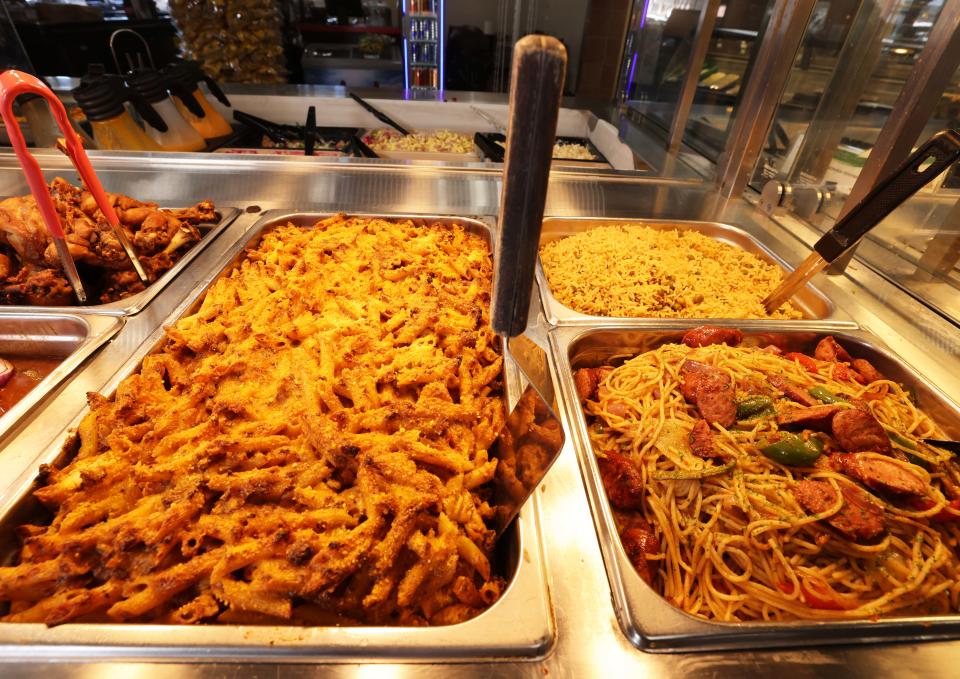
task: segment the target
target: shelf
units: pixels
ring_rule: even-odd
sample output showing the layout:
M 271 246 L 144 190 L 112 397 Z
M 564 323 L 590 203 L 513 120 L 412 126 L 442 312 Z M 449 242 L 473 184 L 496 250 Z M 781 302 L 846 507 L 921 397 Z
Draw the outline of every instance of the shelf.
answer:
M 420 38 L 416 39 L 412 38 L 407 38 L 407 41 L 411 43 L 430 43 L 435 44 L 439 42 L 437 39 L 428 39 Z
M 314 23 L 300 23 L 296 25 L 300 32 L 317 33 L 376 33 L 390 35 L 401 35 L 401 31 L 399 27 L 385 26 L 343 25 L 333 25 Z

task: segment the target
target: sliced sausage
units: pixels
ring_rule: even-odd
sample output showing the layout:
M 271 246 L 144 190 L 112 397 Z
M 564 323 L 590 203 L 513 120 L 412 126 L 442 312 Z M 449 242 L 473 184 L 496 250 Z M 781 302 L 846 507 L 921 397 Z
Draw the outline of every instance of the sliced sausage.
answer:
M 686 360 L 681 366 L 681 382 L 680 387 L 681 393 L 686 401 L 690 403 L 695 403 L 696 392 L 702 373 L 711 366 L 692 360 Z
M 840 510 L 826 520 L 828 524 L 855 541 L 865 541 L 874 539 L 885 531 L 882 508 L 872 502 L 866 492 L 858 487 L 842 483 L 841 490 L 843 501 Z M 826 511 L 836 504 L 837 498 L 834 489 L 828 482 L 808 479 L 799 482 L 794 488 L 794 495 L 803 508 L 812 515 Z
M 876 419 L 869 411 L 858 408 L 841 410 L 833 416 L 832 425 L 833 434 L 842 449 L 848 452 L 858 452 L 871 451 L 889 455 L 892 451 L 892 447 L 884 429 Z
M 787 398 L 806 406 L 814 406 L 819 405 L 819 401 L 812 396 L 807 392 L 793 385 L 780 375 L 772 375 L 767 378 L 769 383 L 784 394 Z
M 689 347 L 694 348 L 702 347 L 719 344 L 725 344 L 732 347 L 739 345 L 743 338 L 742 331 L 732 328 L 722 328 L 714 326 L 700 326 L 685 333 L 682 339 L 682 343 Z
M 581 401 L 591 400 L 597 396 L 599 388 L 609 373 L 613 371 L 613 368 L 608 366 L 593 368 L 584 368 L 577 370 L 574 374 L 574 379 L 576 390 Z
M 681 368 L 682 382 L 681 391 L 686 400 L 695 404 L 702 417 L 709 423 L 717 423 L 725 427 L 731 427 L 736 421 L 736 408 L 734 384 L 729 375 L 720 369 L 693 361 L 685 361 Z
M 703 459 L 720 458 L 724 457 L 723 453 L 716 448 L 714 441 L 714 435 L 708 423 L 704 420 L 697 420 L 689 436 L 689 441 L 692 452 Z
M 776 420 L 779 426 L 786 429 L 811 429 L 819 431 L 830 431 L 833 417 L 845 407 L 837 404 L 819 405 L 810 407 L 790 409 L 777 414 Z
M 846 363 L 834 363 L 830 368 L 830 376 L 835 380 L 843 382 L 856 382 L 862 384 L 866 383 L 865 379 L 859 373 Z
M 639 509 L 642 504 L 642 479 L 640 473 L 627 457 L 615 451 L 605 451 L 606 457 L 597 457 L 598 464 L 602 481 L 610 503 L 615 507 L 621 509 Z
M 765 351 L 770 351 L 773 353 L 781 354 L 786 351 L 790 343 L 790 338 L 786 335 L 782 333 L 759 333 L 752 336 L 752 341 L 758 346 L 763 347 Z
M 857 453 L 831 455 L 831 460 L 835 468 L 842 473 L 864 483 L 867 487 L 877 491 L 903 495 L 924 496 L 927 490 L 926 484 L 918 477 L 895 463 Z
M 620 537 L 626 554 L 642 579 L 649 585 L 653 585 L 653 573 L 649 562 L 645 556 L 657 554 L 660 549 L 659 541 L 648 523 L 637 520 L 622 532 Z
M 598 380 L 596 372 L 593 368 L 584 368 L 577 370 L 574 374 L 574 380 L 577 393 L 581 401 L 586 401 L 592 399 L 595 394 L 598 384 Z
M 814 357 L 822 361 L 839 362 L 844 362 L 851 363 L 853 359 L 849 353 L 838 343 L 833 336 L 825 336 L 817 345 L 814 352 Z
M 852 366 L 864 379 L 867 384 L 880 380 L 884 380 L 885 378 L 870 362 L 865 359 L 858 359 L 860 358 L 852 360 Z

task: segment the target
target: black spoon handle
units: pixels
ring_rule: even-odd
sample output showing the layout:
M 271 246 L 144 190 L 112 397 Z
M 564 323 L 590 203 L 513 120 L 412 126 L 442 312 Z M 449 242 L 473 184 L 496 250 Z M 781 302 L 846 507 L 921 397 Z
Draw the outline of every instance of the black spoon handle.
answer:
M 371 105 L 365 100 L 351 91 L 349 94 L 356 102 L 382 122 L 392 127 L 403 135 L 408 135 L 410 132 L 401 126 L 388 116 Z
M 524 333 L 526 327 L 559 111 L 565 78 L 567 57 L 565 47 L 556 39 L 548 36 L 530 35 L 519 40 L 514 47 L 507 138 L 510 142 L 506 150 L 494 267 L 494 286 L 491 315 L 494 332 L 511 337 Z
M 960 156 L 960 130 L 945 130 L 936 134 L 915 152 L 889 176 L 880 181 L 858 204 L 815 244 L 814 248 L 828 263 L 832 263 L 857 244 L 862 237 L 917 191 L 955 162 Z

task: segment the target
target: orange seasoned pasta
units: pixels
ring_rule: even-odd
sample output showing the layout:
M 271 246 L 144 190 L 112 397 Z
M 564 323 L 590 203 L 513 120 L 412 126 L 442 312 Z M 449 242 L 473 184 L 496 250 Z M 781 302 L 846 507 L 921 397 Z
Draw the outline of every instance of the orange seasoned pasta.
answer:
M 486 242 L 458 227 L 335 216 L 306 229 L 289 225 L 269 231 L 238 266 L 211 286 L 198 310 L 167 329 L 166 340 L 109 398 L 94 394 L 72 445 L 72 460 L 61 469 L 43 467 L 36 496 L 54 515 L 50 524 L 21 526 L 22 547 L 16 565 L 0 568 L 0 595 L 7 622 L 117 621 L 171 623 L 374 624 L 399 625 L 449 624 L 472 618 L 498 599 L 505 583 L 491 562 L 494 535 L 485 522 L 494 512 L 485 498 L 497 463 L 487 453 L 503 423 L 501 357 L 488 318 L 492 266 Z

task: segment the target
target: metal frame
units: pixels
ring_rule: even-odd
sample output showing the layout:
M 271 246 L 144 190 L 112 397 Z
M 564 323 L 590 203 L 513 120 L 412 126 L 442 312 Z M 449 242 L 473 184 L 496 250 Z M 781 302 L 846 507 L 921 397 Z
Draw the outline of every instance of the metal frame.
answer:
M 538 528 L 555 634 L 554 644 L 542 657 L 531 660 L 447 658 L 402 662 L 367 651 L 360 657 L 275 657 L 266 664 L 255 665 L 239 653 L 223 660 L 224 648 L 197 651 L 202 657 L 158 659 L 143 647 L 133 656 L 94 659 L 77 646 L 11 646 L 0 663 L 2 679 L 47 679 L 54 676 L 77 678 L 139 675 L 169 679 L 249 679 L 266 676 L 312 679 L 321 676 L 342 679 L 371 676 L 486 679 L 492 675 L 525 679 L 566 676 L 659 677 L 808 677 L 812 674 L 870 678 L 901 675 L 937 676 L 960 664 L 960 643 L 942 642 L 831 646 L 679 655 L 638 651 L 621 631 L 578 457 L 571 441 L 547 476 L 532 517 Z M 114 191 L 131 194 L 147 185 L 169 204 L 182 204 L 199 195 L 249 208 L 195 259 L 186 276 L 177 277 L 143 312 L 127 320 L 122 331 L 32 417 L 0 453 L 6 481 L 36 469 L 36 456 L 80 409 L 86 392 L 99 390 L 178 306 L 197 283 L 215 277 L 226 254 L 260 216 L 253 206 L 399 213 L 496 214 L 497 174 L 476 168 L 450 168 L 379 163 L 335 163 L 238 159 L 220 161 L 194 154 L 96 153 L 100 172 L 109 172 Z M 554 215 L 688 219 L 695 216 L 731 223 L 774 243 L 789 264 L 801 261 L 819 234 L 809 225 L 786 215 L 782 227 L 738 197 L 717 210 L 705 188 L 682 182 L 633 178 L 600 173 L 554 173 L 549 212 Z M 956 401 L 960 401 L 960 345 L 955 326 L 865 267 L 858 267 L 847 276 L 831 279 L 825 289 L 833 302 Z M 0 154 L 0 183 L 19 181 L 19 170 L 12 156 Z M 67 161 L 53 152 L 38 155 L 45 170 L 53 171 Z M 663 197 L 653 213 L 654 195 Z
M 818 183 L 822 180 L 851 117 L 854 113 L 881 55 L 883 39 L 896 19 L 900 0 L 868 0 L 862 3 L 853 20 L 831 76 L 808 127 L 793 166 L 780 171 L 792 182 Z
M 785 86 L 817 0 L 777 0 L 763 35 L 754 64 L 754 68 L 747 81 L 745 90 L 735 112 L 735 119 L 724 150 L 718 159 L 716 175 L 720 193 L 724 198 L 737 197 L 742 193 L 757 162 L 776 112 Z
M 712 36 L 717 14 L 720 4 L 720 0 L 707 0 L 700 11 L 689 62 L 670 128 L 667 145 L 668 151 L 673 152 L 678 151 L 682 143 L 686 126 L 695 96 L 700 74 Z
M 960 64 L 960 0 L 946 0 L 931 33 L 874 145 L 873 149 L 840 211 L 837 220 L 841 219 L 857 205 L 881 179 L 887 176 L 906 159 L 930 118 L 945 89 Z M 832 274 L 842 274 L 854 253 L 852 250 L 848 255 L 838 260 L 827 271 Z

